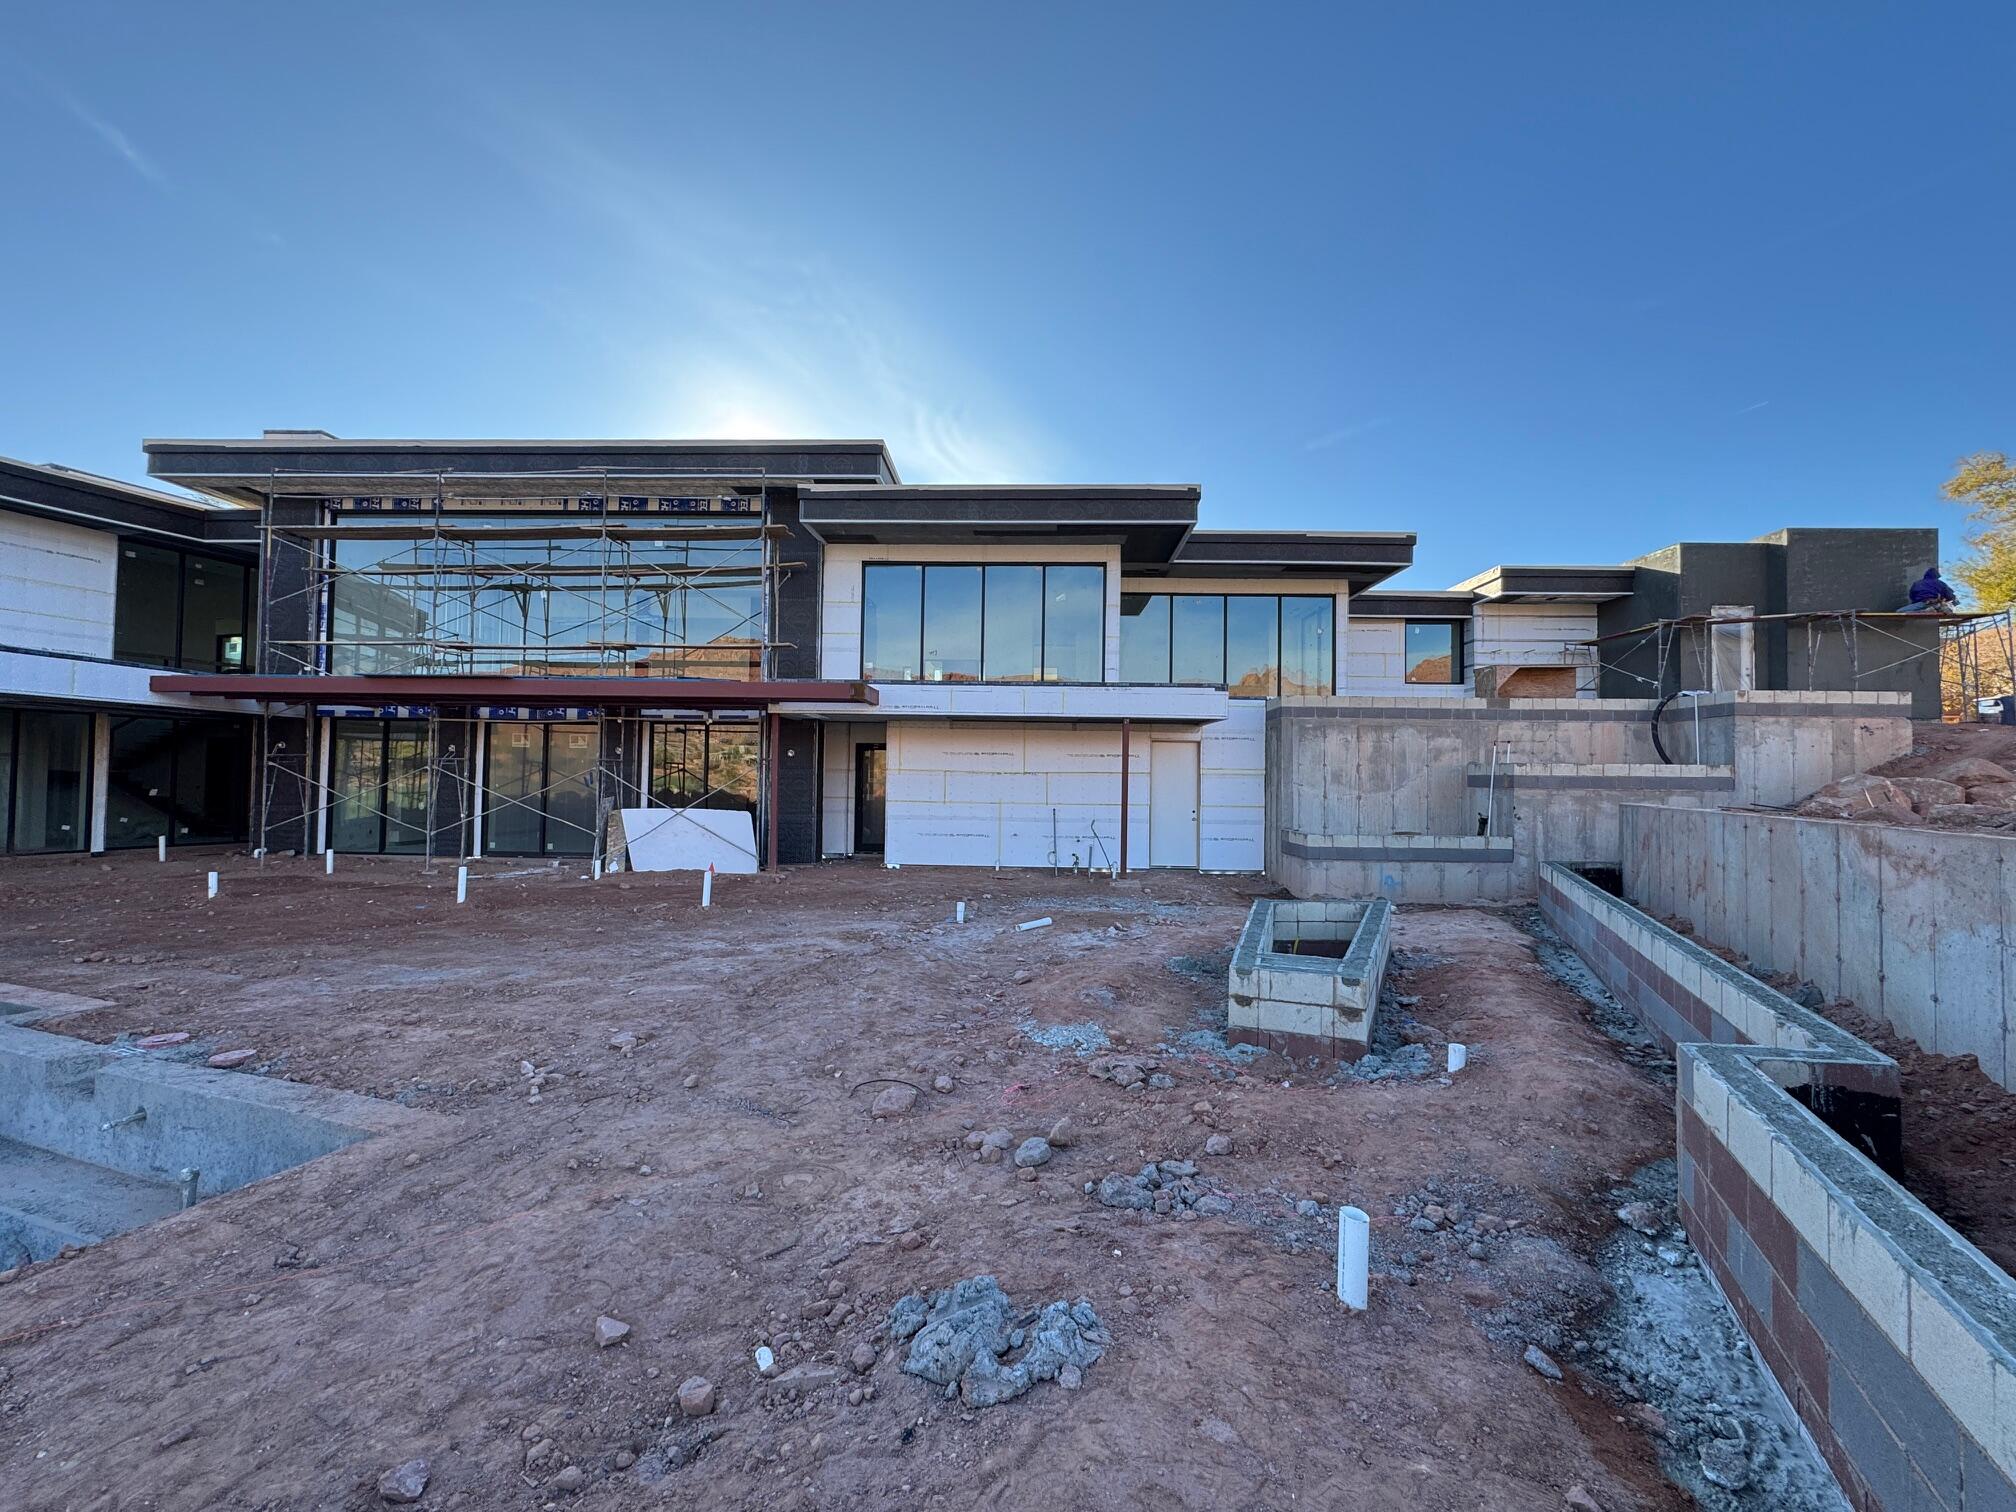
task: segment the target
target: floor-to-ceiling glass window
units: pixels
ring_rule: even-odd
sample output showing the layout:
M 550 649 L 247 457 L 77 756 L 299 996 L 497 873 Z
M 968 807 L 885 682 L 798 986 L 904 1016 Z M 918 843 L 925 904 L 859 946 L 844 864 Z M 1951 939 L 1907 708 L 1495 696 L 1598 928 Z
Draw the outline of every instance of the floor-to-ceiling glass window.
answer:
M 246 670 L 250 665 L 251 575 L 246 566 L 139 541 L 121 541 L 115 588 L 114 659 L 201 672 Z
M 427 511 L 339 511 L 336 524 L 366 526 L 394 520 L 415 534 L 360 535 L 336 540 L 330 599 L 330 669 L 336 673 L 474 672 L 543 675 L 679 676 L 742 680 L 760 678 L 766 629 L 763 543 L 748 538 L 749 518 L 721 518 L 718 539 L 710 539 L 707 519 L 682 518 L 676 535 L 661 521 L 504 508 L 500 500 L 439 515 L 440 537 Z
M 427 836 L 427 738 L 425 722 L 414 720 L 340 719 L 333 721 L 330 766 L 329 844 L 336 851 L 350 853 L 417 854 L 425 852 Z
M 675 808 L 695 805 L 712 809 L 735 809 L 753 814 L 757 811 L 760 735 L 754 723 L 663 723 L 652 724 L 647 787 L 652 804 Z
M 588 855 L 593 850 L 597 817 L 597 727 L 591 723 L 494 723 L 490 726 L 486 759 L 484 846 L 485 853 L 512 855 Z
M 1105 568 L 1099 565 L 876 564 L 864 567 L 862 627 L 863 677 L 872 682 L 1104 682 Z
M 21 709 L 11 714 L 9 811 L 11 820 L 8 849 L 18 854 L 82 851 L 88 846 L 91 737 L 90 714 Z M 0 721 L 10 717 L 0 711 Z
M 165 836 L 171 844 L 215 844 L 242 841 L 249 831 L 250 726 L 235 720 L 115 715 L 110 723 L 105 842 L 108 849 L 148 846 Z
M 1121 681 L 1131 683 L 1225 686 L 1234 697 L 1268 697 L 1280 694 L 1327 694 L 1334 690 L 1335 599 L 1327 595 L 1130 594 L 1122 596 L 1119 652 Z

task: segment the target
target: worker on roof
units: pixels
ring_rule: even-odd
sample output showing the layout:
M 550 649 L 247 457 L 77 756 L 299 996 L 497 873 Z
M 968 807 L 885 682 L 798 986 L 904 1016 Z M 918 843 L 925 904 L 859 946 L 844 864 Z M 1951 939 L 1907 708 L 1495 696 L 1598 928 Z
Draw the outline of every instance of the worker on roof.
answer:
M 1942 579 L 1936 565 L 1927 569 L 1924 575 L 1913 583 L 1909 591 L 1909 601 L 1903 612 L 1940 613 L 1951 612 L 1957 609 L 1957 596 L 1952 588 Z

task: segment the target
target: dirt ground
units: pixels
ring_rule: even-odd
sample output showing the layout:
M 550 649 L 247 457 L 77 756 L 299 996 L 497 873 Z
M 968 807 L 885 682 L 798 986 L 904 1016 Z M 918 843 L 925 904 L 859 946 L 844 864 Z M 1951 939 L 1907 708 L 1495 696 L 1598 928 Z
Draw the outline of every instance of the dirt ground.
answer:
M 185 1028 L 206 1048 L 256 1047 L 271 1073 L 388 1098 L 441 1115 L 429 1134 L 372 1140 L 80 1253 L 27 1268 L 0 1289 L 0 1502 L 35 1509 L 372 1508 L 387 1467 L 426 1456 L 429 1508 L 597 1507 L 1173 1509 L 1351 1507 L 1361 1512 L 1560 1508 L 1576 1486 L 1607 1512 L 1689 1504 L 1659 1473 L 1653 1439 L 1576 1372 L 1566 1342 L 1603 1288 L 1585 1260 L 1613 1229 L 1611 1188 L 1672 1148 L 1669 1095 L 1623 1061 L 1505 917 L 1475 910 L 1402 910 L 1394 926 L 1414 1015 L 1475 1048 L 1461 1077 L 1366 1083 L 1264 1057 L 1244 1072 L 1196 1043 L 1223 1012 L 1224 962 L 1256 883 L 1176 874 L 1131 882 L 837 865 L 721 882 L 707 914 L 690 879 L 478 871 L 467 906 L 410 860 L 269 863 L 212 855 L 9 863 L 0 873 L 6 981 L 104 998 L 117 1006 L 50 1026 L 89 1038 Z M 977 1413 L 900 1371 L 880 1327 L 897 1297 L 992 1272 L 1020 1305 L 1087 1296 L 1114 1337 L 1075 1393 L 1052 1383 Z M 1179 1156 L 1236 1199 L 1230 1215 L 1181 1219 L 1100 1207 L 1082 1184 Z M 1174 1079 L 1169 1088 L 1126 1091 L 1024 1031 L 1091 1021 Z M 1375 1214 L 1372 1309 L 1352 1316 L 1333 1297 L 1335 1205 Z M 1030 1181 L 966 1148 L 969 1128 L 1038 1135 L 1068 1114 L 1079 1135 Z M 1426 1193 L 1493 1215 L 1484 1255 L 1409 1226 Z M 870 1120 L 887 1077 L 924 1089 L 908 1115 Z M 718 1387 L 718 1411 L 682 1419 L 677 1390 L 696 1374 Z M 1520 1363 L 1533 1338 L 1564 1354 L 1565 1384 Z M 796 1384 L 759 1378 L 751 1350 L 767 1340 Z M 605 1312 L 634 1330 L 610 1349 L 590 1337 Z M 520 1061 L 557 1072 L 534 1101 Z M 862 1341 L 881 1348 L 866 1376 L 847 1365 Z M 224 871 L 220 899 L 201 901 L 206 867 Z M 1201 1154 L 1211 1133 L 1231 1135 L 1232 1155 Z

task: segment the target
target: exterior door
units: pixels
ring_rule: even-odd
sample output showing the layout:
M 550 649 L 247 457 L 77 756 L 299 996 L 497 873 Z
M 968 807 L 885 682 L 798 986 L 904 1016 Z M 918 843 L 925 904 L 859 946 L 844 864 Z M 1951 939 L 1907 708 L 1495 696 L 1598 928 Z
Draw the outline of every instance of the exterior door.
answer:
M 1193 742 L 1153 741 L 1150 748 L 1150 866 L 1196 868 L 1199 863 L 1199 745 Z
M 886 744 L 863 744 L 856 747 L 854 808 L 855 822 L 854 851 L 863 852 L 881 853 L 885 847 L 886 803 Z

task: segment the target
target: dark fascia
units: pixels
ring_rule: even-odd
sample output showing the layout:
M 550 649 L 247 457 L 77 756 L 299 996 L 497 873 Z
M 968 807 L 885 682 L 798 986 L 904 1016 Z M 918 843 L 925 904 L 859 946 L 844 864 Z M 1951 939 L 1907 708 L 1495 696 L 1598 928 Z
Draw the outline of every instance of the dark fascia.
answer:
M 85 528 L 104 530 L 168 546 L 200 546 L 227 560 L 247 560 L 256 554 L 258 515 L 240 507 L 182 498 L 160 491 L 65 468 L 0 457 L 0 508 Z
M 1479 600 L 1505 602 L 1536 602 L 1557 601 L 1600 602 L 1627 597 L 1634 591 L 1636 567 L 1625 564 L 1613 566 L 1593 565 L 1563 565 L 1495 566 L 1454 586 L 1452 591 L 1473 593 Z
M 1397 590 L 1354 595 L 1348 604 L 1351 619 L 1372 618 L 1460 620 L 1469 619 L 1476 597 L 1467 591 L 1415 591 Z
M 801 522 L 825 544 L 909 544 L 1040 545 L 1054 543 L 1119 545 L 1124 561 L 1168 562 L 1194 528 L 1200 489 L 1194 485 L 811 485 L 800 490 Z
M 1297 576 L 1347 579 L 1354 595 L 1411 566 L 1417 536 L 1407 532 L 1265 532 L 1200 530 L 1192 533 L 1169 562 L 1149 568 L 1150 573 L 1189 577 L 1244 577 Z
M 431 439 L 347 439 L 292 432 L 247 439 L 150 439 L 143 442 L 151 475 L 238 502 L 261 504 L 272 491 L 301 495 L 393 491 L 398 479 L 410 477 L 416 489 L 444 473 L 452 478 L 543 479 L 616 490 L 625 479 L 675 481 L 682 477 L 788 483 L 828 480 L 895 481 L 897 473 L 885 442 L 878 440 Z

